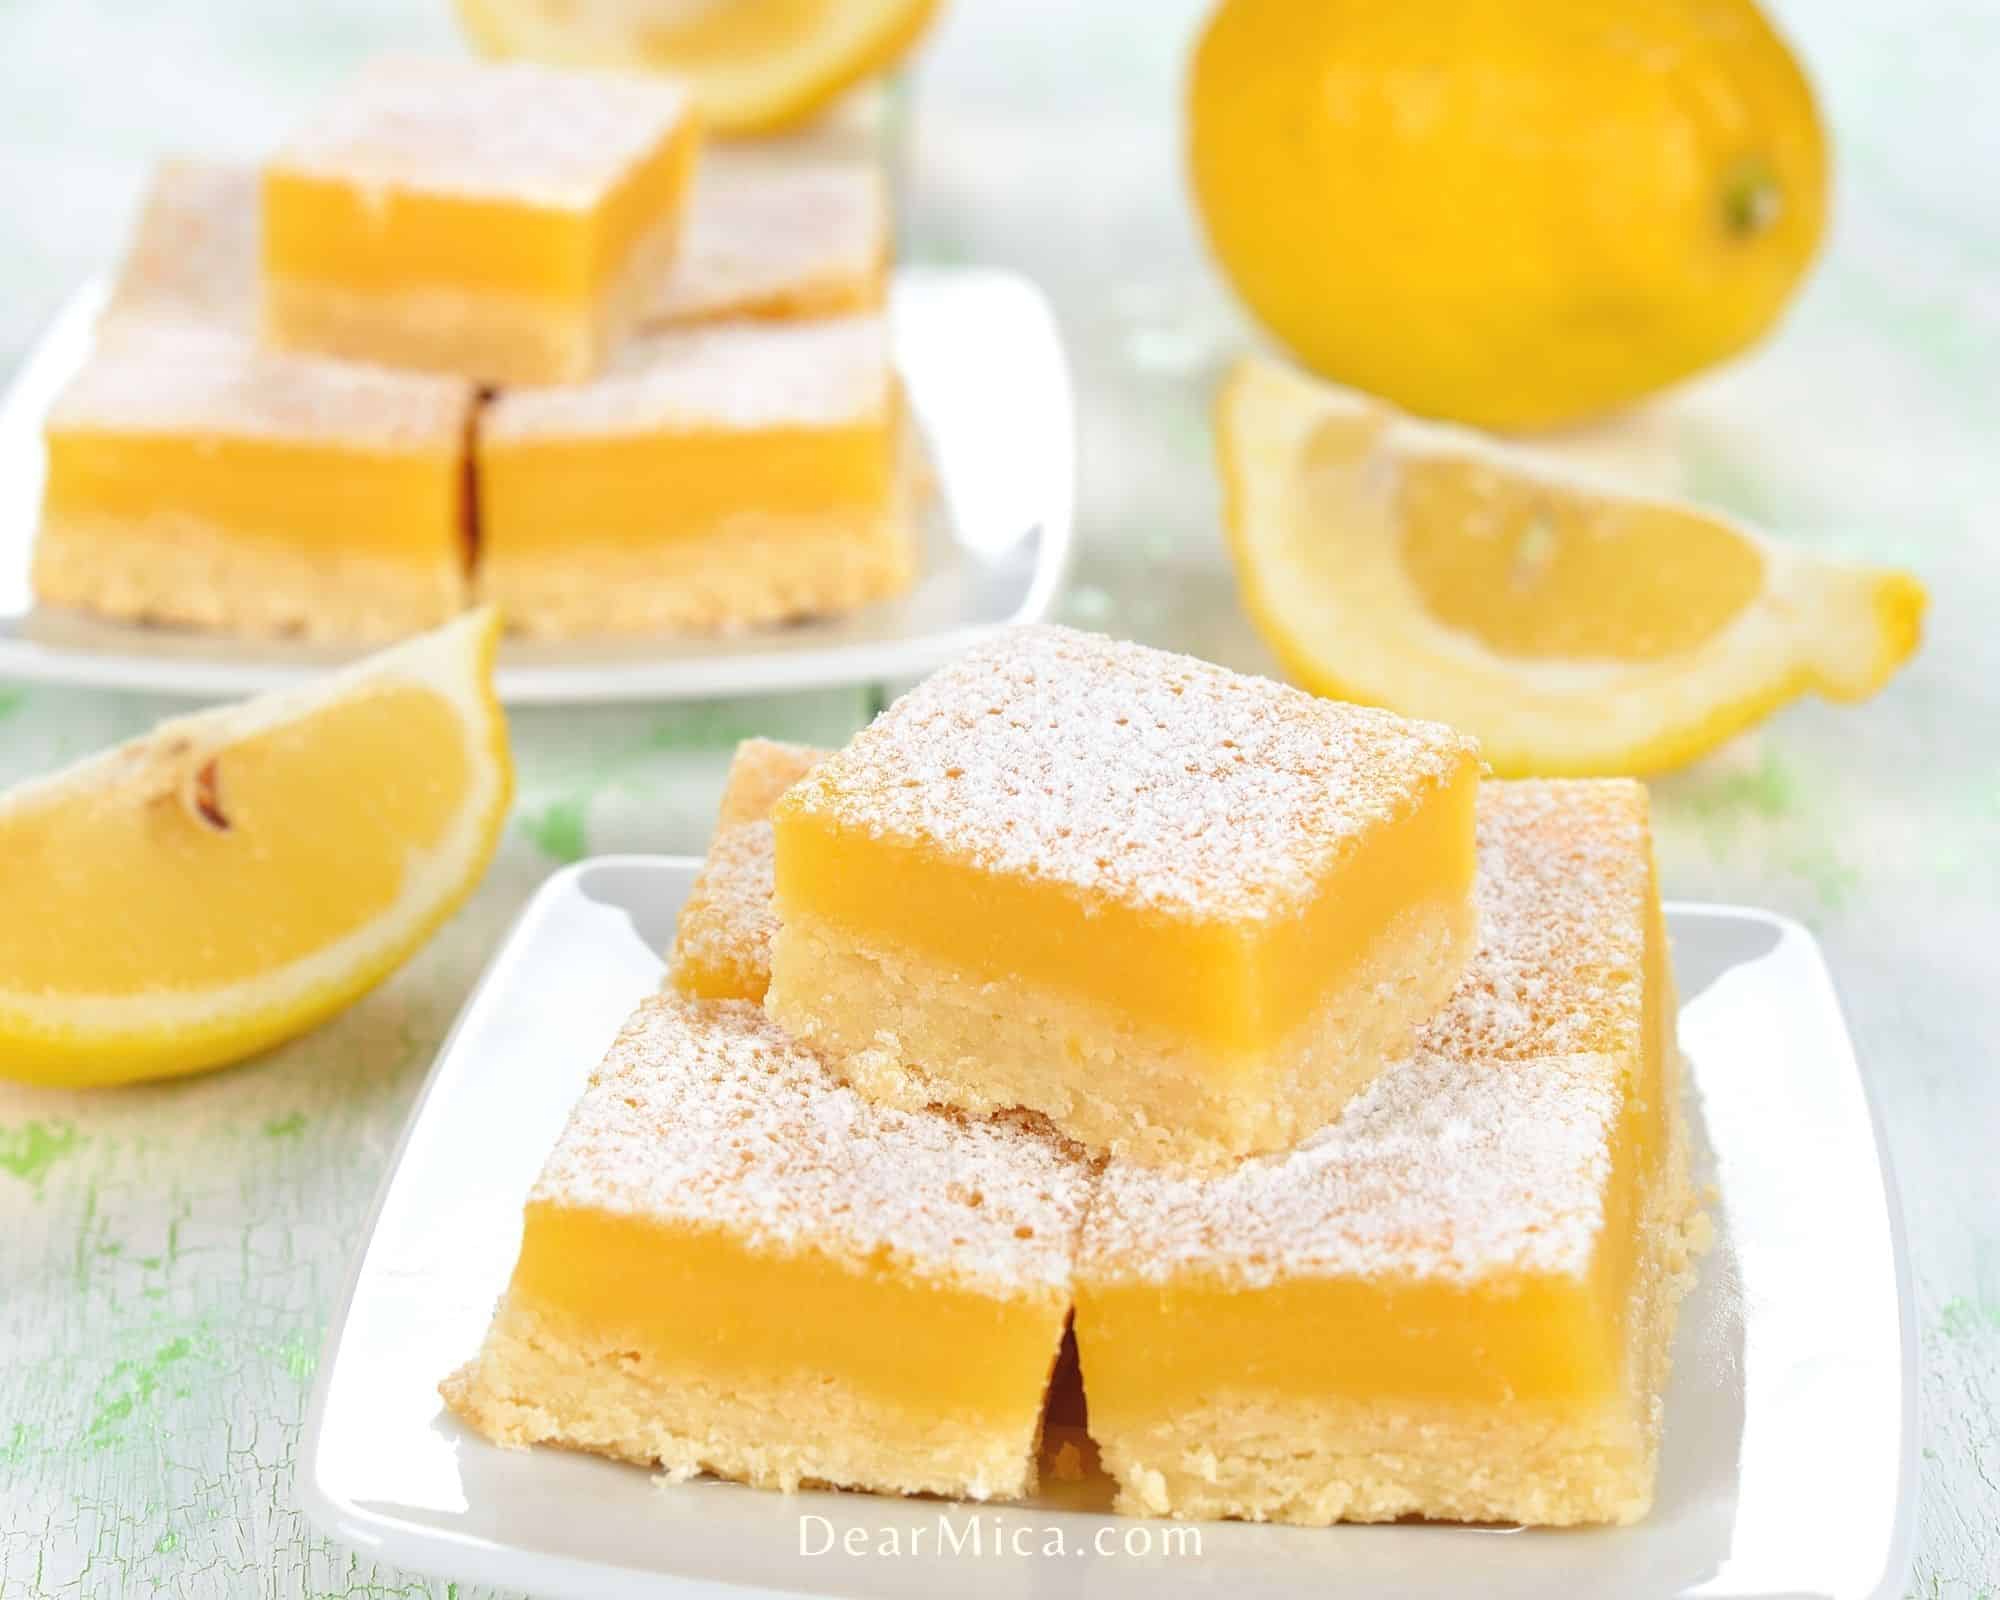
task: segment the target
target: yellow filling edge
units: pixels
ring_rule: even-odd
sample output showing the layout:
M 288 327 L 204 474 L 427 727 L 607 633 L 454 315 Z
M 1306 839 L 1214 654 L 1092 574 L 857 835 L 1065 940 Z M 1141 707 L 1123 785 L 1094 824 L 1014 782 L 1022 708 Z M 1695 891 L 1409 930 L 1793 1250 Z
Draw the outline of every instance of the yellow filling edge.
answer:
M 687 119 L 623 177 L 595 208 L 579 211 L 530 203 L 390 188 L 371 190 L 339 178 L 267 168 L 262 176 L 262 263 L 267 275 L 351 290 L 386 294 L 444 290 L 496 294 L 568 304 L 591 301 L 611 291 L 643 235 L 684 207 L 700 137 L 693 119 Z
M 220 435 L 139 434 L 81 428 L 49 431 L 43 513 L 49 519 L 105 517 L 140 522 L 175 512 L 248 538 L 428 561 L 447 551 L 462 564 L 468 556 L 466 486 L 463 459 L 456 450 L 389 452 L 358 447 Z
M 843 1261 L 814 1248 L 788 1253 L 755 1247 L 722 1228 L 681 1226 L 598 1209 L 531 1201 L 510 1293 L 518 1302 L 554 1311 L 665 1372 L 697 1373 L 720 1382 L 802 1376 L 833 1380 L 884 1406 L 980 1423 L 1011 1424 L 1038 1415 L 1063 1334 L 1069 1299 L 1060 1287 L 1005 1298 L 913 1272 L 880 1252 L 862 1262 Z
M 1517 1274 L 1470 1285 L 1405 1277 L 1296 1279 L 1247 1290 L 1202 1272 L 1165 1284 L 1085 1279 L 1076 1286 L 1075 1331 L 1090 1417 L 1103 1426 L 1137 1428 L 1164 1416 L 1196 1411 L 1219 1392 L 1289 1399 L 1402 1400 L 1481 1405 L 1528 1405 L 1562 1416 L 1625 1403 L 1630 1392 L 1630 1336 L 1646 1194 L 1664 1180 L 1673 1035 L 1665 931 L 1655 882 L 1649 891 L 1645 1017 L 1641 1052 L 1626 1063 L 1625 1101 L 1614 1133 L 1602 1225 L 1586 1275 Z
M 1300 915 L 1267 923 L 1196 922 L 1088 896 L 1067 886 L 990 874 L 921 846 L 838 826 L 819 813 L 782 803 L 773 814 L 779 916 L 819 918 L 856 936 L 904 948 L 983 978 L 1040 985 L 1111 1008 L 1147 1026 L 1182 1033 L 1225 1052 L 1252 1052 L 1278 1045 L 1322 1005 L 1402 912 L 1464 903 L 1470 896 L 1476 869 L 1475 820 L 1479 763 L 1468 756 L 1441 782 L 1427 784 L 1400 816 L 1349 841 Z
M 569 548 L 580 535 L 633 545 L 713 534 L 738 514 L 809 518 L 885 510 L 892 499 L 897 460 L 892 413 L 874 419 L 830 428 L 778 427 L 741 432 L 702 428 L 685 433 L 479 442 L 477 464 L 483 538 L 489 548 L 512 552 L 546 546 Z

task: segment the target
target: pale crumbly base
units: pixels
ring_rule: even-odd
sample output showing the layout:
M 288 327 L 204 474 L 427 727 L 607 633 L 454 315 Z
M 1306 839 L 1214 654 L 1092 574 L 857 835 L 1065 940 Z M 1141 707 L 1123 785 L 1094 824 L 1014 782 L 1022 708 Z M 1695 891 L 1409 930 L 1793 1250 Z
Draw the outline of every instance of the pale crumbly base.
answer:
M 656 294 L 640 321 L 643 329 L 650 331 L 724 320 L 790 321 L 858 314 L 879 309 L 886 299 L 886 273 L 864 276 L 829 270 L 815 277 L 802 279 L 776 289 L 667 295 Z
M 644 234 L 607 292 L 588 302 L 569 303 L 544 297 L 430 289 L 390 294 L 354 290 L 266 270 L 263 279 L 261 327 L 265 339 L 276 347 L 377 365 L 460 375 L 487 384 L 541 385 L 583 382 L 601 373 L 617 346 L 636 329 L 651 287 L 671 264 L 680 236 L 681 218 L 676 211 Z
M 511 630 L 534 637 L 555 638 L 662 631 L 700 633 L 835 614 L 906 591 L 915 576 L 915 539 L 907 493 L 900 493 L 883 512 L 803 518 L 746 514 L 727 520 L 711 533 L 642 543 L 592 538 L 582 529 L 575 537 L 522 555 L 491 544 L 483 551 L 478 586 L 480 600 L 497 605 Z
M 899 1413 L 824 1376 L 775 1376 L 763 1383 L 659 1369 L 641 1354 L 590 1337 L 566 1320 L 518 1305 L 511 1298 L 502 1304 L 479 1356 L 439 1385 L 447 1405 L 476 1431 L 501 1446 L 558 1445 L 661 1468 L 674 1480 L 702 1473 L 789 1492 L 803 1486 L 828 1486 L 907 1494 L 933 1494 L 980 1500 L 1021 1497 L 1034 1491 L 1041 1421 L 1041 1394 L 1026 1396 L 1019 1415 L 1000 1427 L 978 1428 L 957 1417 Z
M 295 637 L 314 641 L 376 643 L 427 630 L 465 609 L 469 597 L 456 530 L 434 558 L 394 562 L 354 550 L 248 537 L 189 514 L 163 510 L 142 518 L 64 516 L 44 519 L 35 548 L 31 581 L 42 604 L 123 620 L 191 626 L 248 635 Z
M 1691 1185 L 1677 1088 L 1667 1150 L 1644 1208 L 1642 1247 L 1634 1286 L 1624 1395 L 1594 1414 L 1557 1416 L 1520 1406 L 1449 1406 L 1386 1398 L 1377 1401 L 1277 1399 L 1217 1392 L 1200 1410 L 1133 1431 L 1091 1420 L 1104 1463 L 1120 1486 L 1115 1508 L 1126 1515 L 1267 1521 L 1312 1525 L 1405 1518 L 1555 1526 L 1634 1523 L 1651 1510 L 1678 1304 L 1695 1279 L 1695 1260 L 1710 1236 Z
M 1317 1012 L 1260 1063 L 1235 1061 L 1186 1038 L 1146 1027 L 1103 1005 L 1013 981 L 982 981 L 905 948 L 858 939 L 843 928 L 799 912 L 786 913 L 773 944 L 767 1010 L 789 1032 L 825 1052 L 837 1072 L 869 1097 L 903 1106 L 950 1105 L 980 1116 L 1014 1106 L 1041 1112 L 1062 1133 L 1093 1150 L 1147 1165 L 1222 1166 L 1251 1153 L 1289 1148 L 1325 1124 L 1390 1061 L 1408 1052 L 1415 1028 L 1448 997 L 1476 941 L 1476 914 L 1468 902 L 1411 908 L 1390 925 L 1347 979 L 1331 989 Z

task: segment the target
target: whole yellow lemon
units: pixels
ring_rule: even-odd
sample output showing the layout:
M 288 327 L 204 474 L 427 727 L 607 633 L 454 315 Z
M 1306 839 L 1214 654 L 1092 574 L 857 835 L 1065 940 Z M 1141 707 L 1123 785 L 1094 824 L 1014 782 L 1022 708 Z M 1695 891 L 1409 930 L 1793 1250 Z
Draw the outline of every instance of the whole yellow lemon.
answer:
M 1188 139 L 1193 188 L 1214 252 L 1250 309 L 1310 368 L 1416 411 L 1503 430 L 1557 426 L 1617 407 L 1743 350 L 1771 327 L 1814 255 L 1825 221 L 1828 151 L 1810 88 L 1792 54 L 1748 0 L 1221 0 L 1197 44 L 1188 88 Z

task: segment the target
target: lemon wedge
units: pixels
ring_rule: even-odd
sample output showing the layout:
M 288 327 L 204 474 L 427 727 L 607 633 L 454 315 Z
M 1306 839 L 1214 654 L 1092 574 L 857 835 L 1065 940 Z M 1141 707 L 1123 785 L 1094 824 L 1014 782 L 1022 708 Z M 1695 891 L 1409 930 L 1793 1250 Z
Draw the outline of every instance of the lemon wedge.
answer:
M 1229 541 L 1247 611 L 1291 674 L 1314 691 L 1443 721 L 1477 736 L 1493 769 L 1504 775 L 1638 774 L 1681 766 L 1808 690 L 1849 702 L 1876 693 L 1916 647 L 1927 597 L 1909 574 L 1838 561 L 1758 535 L 1709 510 L 1619 492 L 1462 429 L 1419 422 L 1374 399 L 1308 378 L 1268 359 L 1245 358 L 1227 379 L 1217 402 L 1216 433 Z
M 388 975 L 428 937 L 480 879 L 499 837 L 513 786 L 505 723 L 491 686 L 498 618 L 482 611 L 304 687 L 165 722 L 147 735 L 0 795 L 0 854 L 8 892 L 0 896 L 0 1076 L 76 1087 L 182 1074 L 233 1062 L 312 1028 Z
M 688 81 L 710 128 L 724 134 L 763 134 L 792 127 L 811 119 L 845 91 L 889 68 L 913 46 L 935 14 L 936 0 L 563 0 L 457 0 L 461 23 L 477 47 L 488 54 L 565 66 L 659 70 Z

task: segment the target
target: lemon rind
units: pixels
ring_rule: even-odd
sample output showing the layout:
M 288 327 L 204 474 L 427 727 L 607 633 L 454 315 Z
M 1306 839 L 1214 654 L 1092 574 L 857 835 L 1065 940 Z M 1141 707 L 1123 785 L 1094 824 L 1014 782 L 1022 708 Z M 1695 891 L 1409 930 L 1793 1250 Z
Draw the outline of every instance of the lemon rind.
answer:
M 1290 674 L 1316 692 L 1443 720 L 1480 735 L 1485 756 L 1498 775 L 1595 776 L 1650 773 L 1684 764 L 1807 692 L 1852 702 L 1877 692 L 1917 646 L 1926 599 L 1910 575 L 1835 560 L 1771 540 L 1721 514 L 1703 513 L 1760 552 L 1767 574 L 1763 593 L 1696 650 L 1654 662 L 1526 662 L 1500 658 L 1472 636 L 1431 619 L 1385 538 L 1343 537 L 1340 585 L 1289 549 L 1301 458 L 1314 428 L 1327 417 L 1368 413 L 1385 417 L 1377 455 L 1386 460 L 1438 455 L 1472 459 L 1588 492 L 1633 497 L 1597 476 L 1499 445 L 1467 429 L 1404 417 L 1375 402 L 1253 356 L 1238 363 L 1217 397 L 1216 436 L 1225 496 L 1225 528 L 1248 612 Z M 1313 648 L 1315 638 L 1335 641 L 1337 654 Z
M 727 69 L 679 66 L 662 54 L 634 41 L 620 28 L 591 29 L 562 23 L 545 25 L 530 13 L 492 0 L 456 0 L 459 21 L 478 49 L 493 56 L 526 58 L 560 65 L 631 70 L 635 65 L 682 72 L 693 85 L 709 127 L 724 135 L 766 135 L 798 128 L 852 88 L 886 70 L 911 49 L 935 17 L 941 0 L 874 0 L 868 4 L 832 8 L 840 27 L 833 46 L 818 41 L 809 49 L 790 49 L 758 65 L 746 60 Z

